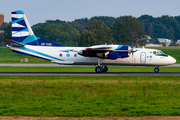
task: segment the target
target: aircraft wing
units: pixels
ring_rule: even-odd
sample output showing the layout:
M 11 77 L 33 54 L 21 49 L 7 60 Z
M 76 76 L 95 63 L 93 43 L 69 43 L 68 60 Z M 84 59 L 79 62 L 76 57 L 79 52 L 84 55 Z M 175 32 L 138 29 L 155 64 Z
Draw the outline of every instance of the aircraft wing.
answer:
M 107 51 L 113 48 L 112 45 L 96 45 L 98 46 L 87 47 L 86 50 L 98 50 L 96 51 L 101 50 Z
M 94 46 L 88 47 L 78 52 L 78 54 L 86 57 L 93 57 L 106 58 L 113 50 L 113 46 L 111 45 L 96 45 L 98 46 Z
M 123 45 L 95 45 L 97 46 L 93 46 L 85 48 L 82 50 L 78 52 L 78 54 L 86 57 L 96 57 L 104 59 L 113 59 L 122 58 L 129 57 L 132 52 L 133 52 L 133 48 L 132 50 L 131 46 Z
M 11 46 L 17 47 L 21 47 L 25 45 L 18 42 L 11 40 L 5 40 L 5 42 L 6 42 Z

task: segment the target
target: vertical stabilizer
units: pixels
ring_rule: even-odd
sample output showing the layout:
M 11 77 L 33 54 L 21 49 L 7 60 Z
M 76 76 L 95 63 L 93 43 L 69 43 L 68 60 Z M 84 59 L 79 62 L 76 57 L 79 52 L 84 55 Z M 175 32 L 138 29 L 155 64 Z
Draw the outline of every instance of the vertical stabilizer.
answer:
M 39 46 L 63 46 L 58 44 L 57 44 L 40 38 L 35 36 L 27 19 L 23 11 L 19 10 L 17 11 L 13 11 L 11 15 L 12 19 L 12 40 L 18 42 L 22 44 L 32 45 Z

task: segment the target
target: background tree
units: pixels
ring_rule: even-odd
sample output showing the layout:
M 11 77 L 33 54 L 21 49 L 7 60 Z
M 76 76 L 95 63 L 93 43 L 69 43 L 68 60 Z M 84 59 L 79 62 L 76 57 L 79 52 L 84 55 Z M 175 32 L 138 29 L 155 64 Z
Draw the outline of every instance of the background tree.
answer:
M 4 40 L 11 39 L 12 39 L 11 26 L 11 22 L 7 23 L 5 21 L 0 27 L 1 32 L 0 35 L 0 46 L 6 45 L 4 44 Z
M 151 23 L 147 31 L 148 35 L 150 35 L 152 38 L 154 35 L 154 28 L 152 24 Z
M 145 40 L 144 41 L 145 35 L 145 33 L 143 31 L 143 27 L 142 27 L 140 22 L 137 18 L 130 16 L 123 16 L 116 20 L 115 24 L 113 25 L 112 32 L 115 43 L 116 41 L 119 44 L 125 44 L 134 46 L 138 44 L 140 45 L 144 44 Z
M 12 39 L 11 26 L 11 22 L 7 23 L 5 22 L 0 26 L 0 30 L 4 31 L 3 35 L 4 33 L 4 39 Z
M 62 23 L 58 25 L 59 24 L 51 24 L 46 22 L 46 23 L 39 24 L 38 26 L 33 26 L 33 30 L 35 33 L 35 35 L 44 39 L 46 39 L 53 42 L 60 44 L 64 44 L 72 42 L 75 42 L 76 40 L 76 36 L 73 31 L 73 29 L 71 25 L 65 22 Z
M 142 16 L 138 18 L 141 22 L 142 25 L 144 25 L 144 29 L 145 33 L 149 35 L 149 28 L 151 24 L 153 25 L 154 29 L 154 33 L 153 37 L 160 38 L 167 38 L 173 40 L 175 43 L 176 41 L 176 40 L 180 39 L 180 16 L 173 17 L 166 15 L 164 15 L 161 17 L 154 18 L 154 17 L 147 15 L 142 15 Z
M 81 34 L 78 39 L 78 42 L 79 46 L 90 46 L 100 44 L 110 44 L 112 43 L 111 38 L 112 40 L 111 29 L 106 26 L 103 21 L 99 21 L 99 22 L 96 20 L 92 20 L 91 22 L 90 20 L 88 26 L 84 29 L 82 30 Z

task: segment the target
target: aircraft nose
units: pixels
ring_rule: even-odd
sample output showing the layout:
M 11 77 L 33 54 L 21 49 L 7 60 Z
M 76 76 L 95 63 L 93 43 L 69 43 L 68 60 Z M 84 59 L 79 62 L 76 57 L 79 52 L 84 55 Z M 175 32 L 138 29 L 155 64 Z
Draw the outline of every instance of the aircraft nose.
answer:
M 174 64 L 176 63 L 176 59 L 170 56 L 168 56 L 168 63 L 169 65 Z

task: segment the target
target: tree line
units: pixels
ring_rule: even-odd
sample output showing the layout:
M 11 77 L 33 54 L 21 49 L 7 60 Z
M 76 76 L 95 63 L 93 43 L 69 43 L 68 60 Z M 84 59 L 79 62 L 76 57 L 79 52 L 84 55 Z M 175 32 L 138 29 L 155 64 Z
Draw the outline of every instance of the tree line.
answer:
M 39 23 L 32 26 L 32 28 L 36 36 L 49 40 L 56 43 L 65 45 L 68 43 L 79 43 L 75 45 L 82 46 L 88 46 L 100 44 L 123 44 L 135 46 L 138 45 L 144 45 L 146 42 L 146 35 L 148 35 L 155 39 L 158 38 L 167 38 L 173 40 L 174 42 L 180 38 L 180 16 L 175 16 L 175 17 L 164 15 L 161 17 L 155 17 L 148 15 L 143 15 L 137 18 L 130 16 L 121 16 L 117 18 L 113 17 L 103 16 L 96 16 L 89 19 L 87 18 L 77 19 L 71 22 L 64 21 L 58 20 L 48 20 L 44 23 Z M 11 27 L 11 22 L 7 23 L 3 23 L 1 27 L 0 25 L 0 30 L 5 31 L 0 33 L 0 41 L 7 39 L 11 39 L 11 32 L 10 25 Z

